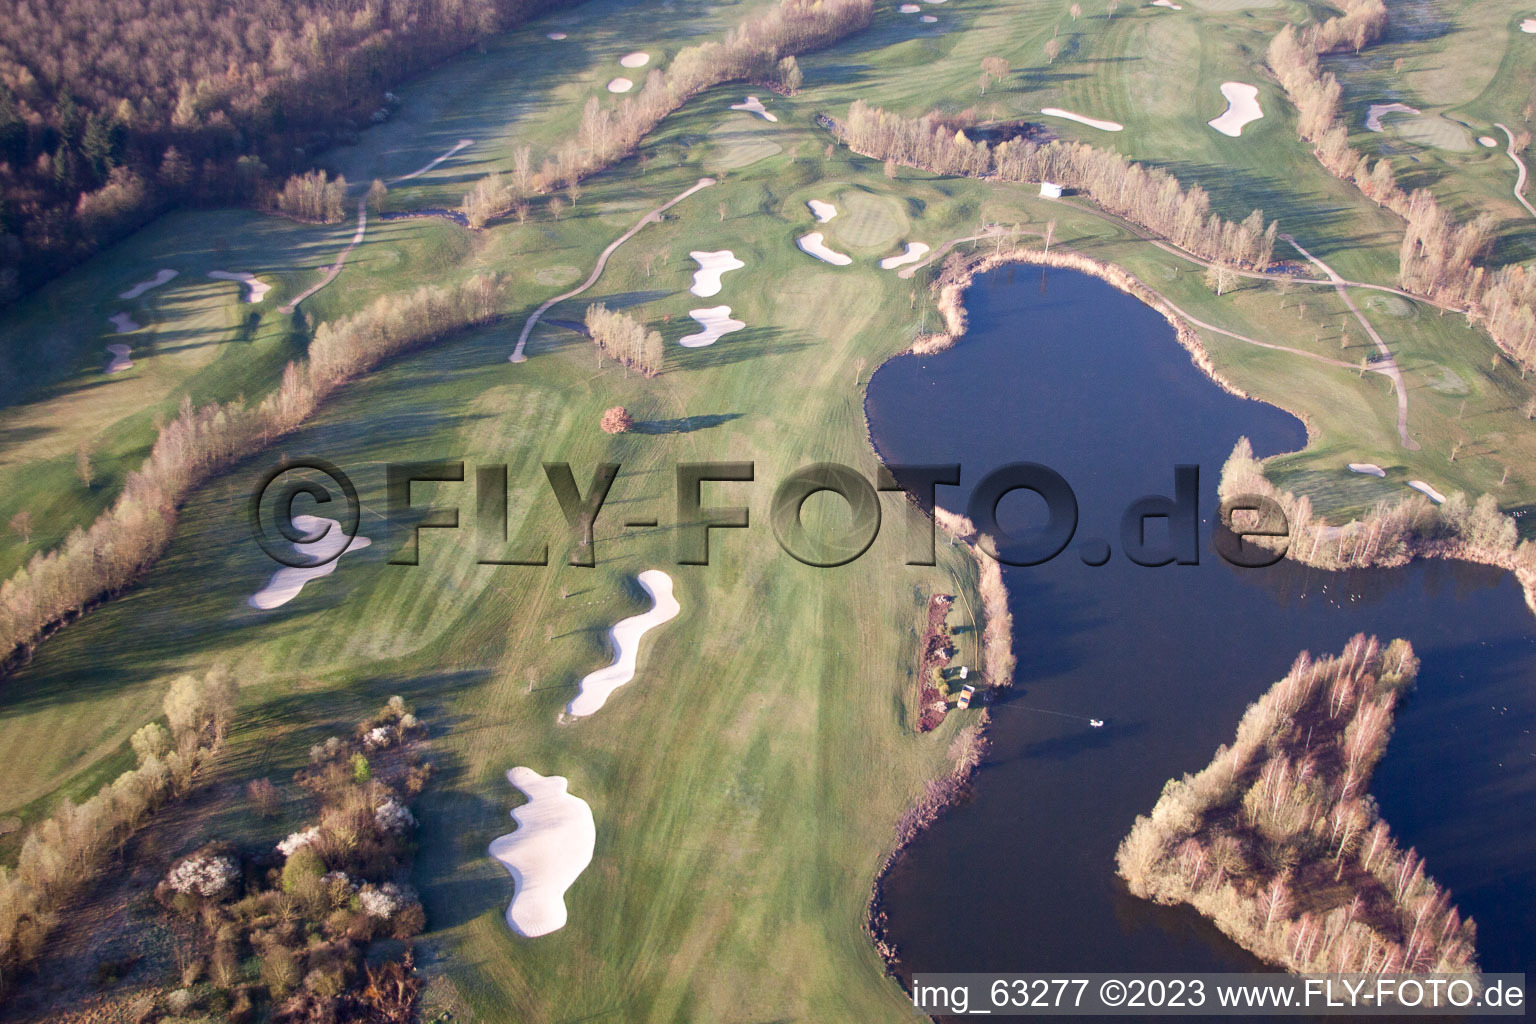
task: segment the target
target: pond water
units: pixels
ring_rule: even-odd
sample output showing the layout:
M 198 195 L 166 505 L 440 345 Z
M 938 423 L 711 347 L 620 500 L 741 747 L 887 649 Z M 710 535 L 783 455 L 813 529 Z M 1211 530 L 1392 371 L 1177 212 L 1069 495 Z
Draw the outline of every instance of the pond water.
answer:
M 1400 842 L 1415 845 L 1479 927 L 1479 959 L 1485 970 L 1536 971 L 1536 623 L 1512 578 L 1493 569 L 1436 561 L 1395 569 L 1332 574 L 1286 562 L 1264 569 L 1235 569 L 1210 547 L 1220 467 L 1241 434 L 1261 457 L 1305 444 L 1301 422 L 1279 409 L 1226 394 L 1194 367 L 1159 314 L 1094 277 L 1071 271 L 1015 265 L 980 277 L 969 293 L 970 332 L 948 353 L 891 360 L 870 381 L 866 409 L 876 447 L 888 464 L 962 463 L 961 487 L 939 489 L 939 504 L 964 511 L 970 490 L 988 471 L 1017 460 L 1044 463 L 1069 481 L 1081 509 L 1075 541 L 1047 565 L 1004 569 L 1015 623 L 1016 682 L 994 709 L 991 751 L 969 796 L 905 851 L 886 881 L 886 909 L 905 973 L 952 971 L 1249 970 L 1260 965 L 1188 908 L 1162 908 L 1130 897 L 1114 874 L 1114 851 L 1137 815 L 1150 811 L 1167 779 L 1205 766 L 1219 743 L 1230 741 L 1244 708 L 1283 675 L 1299 650 L 1335 654 L 1356 631 L 1410 639 L 1423 662 L 1418 685 L 1398 714 L 1396 731 L 1371 787 Z M 1173 495 L 1176 463 L 1200 467 L 1200 563 L 1149 568 L 1131 563 L 1119 549 L 1121 512 L 1143 494 Z M 999 520 L 1010 530 L 1039 522 L 1043 502 L 1021 491 L 1004 499 Z M 1103 538 L 1114 550 L 1108 564 L 1092 568 L 1077 554 L 1080 543 Z M 961 658 L 974 659 L 972 637 L 961 636 Z

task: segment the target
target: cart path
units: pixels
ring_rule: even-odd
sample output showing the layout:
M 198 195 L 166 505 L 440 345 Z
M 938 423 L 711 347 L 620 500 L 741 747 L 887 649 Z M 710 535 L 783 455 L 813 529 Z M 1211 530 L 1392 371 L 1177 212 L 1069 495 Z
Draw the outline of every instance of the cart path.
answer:
M 697 183 L 667 202 L 645 214 L 637 223 L 607 246 L 598 257 L 595 267 L 585 282 L 573 289 L 545 301 L 529 317 L 523 327 L 509 361 L 515 363 L 525 362 L 527 358 L 524 352 L 529 335 L 543 314 L 558 303 L 582 293 L 593 285 L 601 275 L 609 258 L 618 248 L 641 230 L 646 224 L 659 221 L 664 212 L 695 193 L 716 183 L 716 179 L 702 176 Z
M 1517 179 L 1513 189 L 1514 196 L 1532 216 L 1536 218 L 1536 210 L 1523 194 L 1527 178 L 1527 169 L 1525 164 L 1517 154 L 1514 135 L 1508 127 L 1501 123 L 1495 123 L 1495 126 L 1504 132 L 1508 140 L 1507 154 L 1517 167 Z
M 1361 325 L 1382 356 L 1371 368 L 1393 380 L 1397 398 L 1397 430 L 1402 446 L 1408 450 L 1419 450 L 1421 446 L 1408 433 L 1408 400 L 1406 388 L 1394 354 L 1354 303 L 1348 293 L 1349 282 L 1344 279 L 1329 266 L 1304 248 L 1289 234 L 1281 234 L 1280 238 L 1289 244 L 1308 260 L 1324 272 L 1333 284 L 1339 296 Z
M 279 310 L 286 314 L 291 314 L 305 300 L 331 283 L 340 273 L 348 256 L 355 247 L 363 241 L 367 224 L 367 197 L 359 199 L 357 206 L 357 229 L 349 243 L 342 249 L 335 262 L 326 268 L 322 279 L 300 294 Z

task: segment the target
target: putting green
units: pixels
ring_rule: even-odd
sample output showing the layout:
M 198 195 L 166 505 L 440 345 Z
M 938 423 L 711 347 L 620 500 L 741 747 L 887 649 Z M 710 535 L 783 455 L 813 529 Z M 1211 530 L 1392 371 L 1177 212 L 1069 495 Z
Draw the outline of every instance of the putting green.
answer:
M 1434 372 L 1425 370 L 1427 385 L 1437 393 L 1453 395 L 1465 395 L 1471 393 L 1471 388 L 1464 378 L 1450 368 L 1441 366 Z
M 1420 115 L 1390 122 L 1393 129 L 1401 138 L 1423 145 L 1450 151 L 1465 152 L 1475 149 L 1474 139 L 1465 127 L 1442 117 Z
M 1364 301 L 1368 310 L 1375 311 L 1393 317 L 1403 319 L 1412 318 L 1415 314 L 1414 304 L 1399 296 L 1386 294 L 1376 294 L 1370 296 Z
M 555 265 L 537 270 L 532 276 L 536 283 L 547 286 L 560 286 L 576 281 L 580 275 L 580 270 L 576 267 L 568 265 Z
M 847 189 L 838 193 L 833 200 L 839 211 L 837 216 L 828 225 L 834 238 L 848 247 L 863 249 L 889 249 L 908 231 L 908 221 L 899 201 L 860 189 Z
M 739 169 L 782 152 L 782 146 L 768 138 L 757 126 L 763 122 L 751 115 L 743 115 L 720 123 L 707 134 L 711 149 L 705 160 L 706 169 L 716 171 Z

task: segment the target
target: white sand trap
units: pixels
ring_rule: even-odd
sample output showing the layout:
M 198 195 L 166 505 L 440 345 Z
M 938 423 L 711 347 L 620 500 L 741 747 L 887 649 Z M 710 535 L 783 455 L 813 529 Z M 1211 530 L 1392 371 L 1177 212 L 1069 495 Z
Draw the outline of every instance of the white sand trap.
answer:
M 561 41 L 567 39 L 567 34 L 559 31 L 553 31 L 546 34 L 546 38 L 555 41 Z
M 703 331 L 679 338 L 678 344 L 684 347 L 695 348 L 710 346 L 722 336 L 745 328 L 745 322 L 731 318 L 731 307 L 727 305 L 691 310 L 689 315 L 703 326 Z
M 607 84 L 607 90 L 612 93 L 625 93 L 631 90 L 634 84 L 630 79 L 623 77 L 616 77 Z
M 1257 99 L 1258 87 L 1239 82 L 1224 82 L 1219 89 L 1229 105 L 1222 115 L 1208 122 L 1209 126 L 1217 131 L 1230 137 L 1240 137 L 1243 126 L 1264 116 Z
M 1123 130 L 1123 125 L 1117 122 L 1093 118 L 1055 107 L 1048 107 L 1041 110 L 1041 114 L 1060 117 L 1102 130 L 1117 132 Z
M 621 66 L 630 69 L 640 68 L 646 66 L 650 60 L 650 54 L 638 51 L 627 54 L 620 59 Z
M 923 15 L 920 19 L 921 22 L 930 24 L 937 23 L 938 19 L 937 17 L 930 15 Z
M 910 14 L 919 12 L 922 8 L 919 4 L 911 3 L 903 4 L 899 7 L 899 12 L 902 13 Z
M 1379 477 L 1385 477 L 1385 471 L 1380 467 L 1374 464 L 1368 463 L 1349 463 L 1347 467 L 1351 472 Z
M 747 111 L 758 115 L 771 122 L 777 122 L 777 116 L 767 110 L 757 96 L 748 96 L 743 103 L 730 105 L 730 109 Z
M 1365 123 L 1367 129 L 1374 132 L 1383 132 L 1384 128 L 1381 119 L 1384 114 L 1396 112 L 1417 115 L 1421 113 L 1419 110 L 1402 103 L 1395 102 L 1387 104 L 1373 104 L 1369 106 Z
M 679 614 L 680 606 L 673 594 L 672 580 L 665 572 L 658 570 L 644 570 L 638 576 L 638 582 L 655 602 L 650 611 L 621 620 L 610 630 L 610 640 L 617 654 L 612 665 L 587 675 L 580 681 L 578 695 L 567 705 L 566 712 L 575 717 L 589 716 L 600 709 L 614 690 L 630 682 L 634 677 L 640 639 L 647 631 L 670 620 Z M 697 310 L 690 313 L 696 319 L 708 310 Z M 729 307 L 717 307 L 728 312 Z
M 591 862 L 595 847 L 596 828 L 590 805 L 567 792 L 568 780 L 560 776 L 545 777 L 530 768 L 519 766 L 507 772 L 508 782 L 528 796 L 529 802 L 509 812 L 518 827 L 514 832 L 498 837 L 490 845 L 488 853 L 508 870 L 516 886 L 506 916 L 509 927 L 521 937 L 534 938 L 558 930 L 568 922 L 564 894 Z
M 711 251 L 692 251 L 689 255 L 700 264 L 701 269 L 695 272 L 690 292 L 700 297 L 708 297 L 718 294 L 722 288 L 721 278 L 724 273 L 745 267 L 745 263 L 735 258 L 732 250 Z
M 1164 7 L 1173 10 L 1182 10 L 1182 6 L 1169 0 L 1152 0 L 1152 6 Z
M 918 261 L 930 251 L 930 247 L 926 243 L 914 242 L 907 242 L 905 252 L 899 255 L 882 259 L 879 264 L 882 269 L 894 269 L 910 263 L 914 263 Z
M 107 350 L 113 357 L 105 369 L 105 373 L 112 374 L 124 371 L 135 365 L 129 356 L 131 350 L 129 345 L 119 343 L 106 345 Z
M 834 204 L 823 200 L 811 199 L 806 204 L 819 223 L 825 223 L 836 217 L 838 212 Z
M 120 294 L 121 299 L 130 300 L 138 298 L 145 293 L 166 283 L 178 276 L 179 271 L 172 269 L 160 269 L 154 278 L 140 282 Z
M 121 312 L 109 317 L 109 322 L 112 323 L 115 329 L 118 334 L 130 333 L 140 329 L 141 325 L 135 322 L 129 314 Z
M 1437 504 L 1443 503 L 1446 500 L 1444 496 L 1430 485 L 1423 481 L 1419 480 L 1410 480 L 1407 484 L 1409 487 L 1419 491 L 1429 497 L 1431 501 Z
M 813 232 L 797 239 L 796 244 L 801 250 L 814 257 L 827 263 L 840 266 L 852 264 L 852 257 L 831 249 L 824 244 L 824 235 L 820 232 Z
M 1520 26 L 1522 32 L 1532 34 L 1536 34 L 1536 18 L 1525 18 L 1522 22 Z
M 246 286 L 248 290 L 246 298 L 247 303 L 256 303 L 261 301 L 272 287 L 260 281 L 254 274 L 247 272 L 210 271 L 207 276 L 214 279 L 238 282 Z
M 1490 136 L 1480 136 L 1478 139 L 1479 144 L 1485 147 L 1491 148 L 1497 146 L 1497 140 Z
M 330 519 L 307 515 L 295 515 L 293 525 L 312 537 L 325 528 L 325 534 L 316 539 L 293 543 L 293 548 L 301 554 L 317 559 L 326 558 L 325 564 L 312 567 L 285 567 L 274 573 L 267 585 L 247 600 L 252 608 L 268 610 L 282 606 L 297 597 L 308 581 L 332 574 L 340 561 L 340 556 L 335 557 L 339 548 L 349 552 L 360 550 L 372 544 L 366 536 L 359 535 L 349 541 L 338 522 Z

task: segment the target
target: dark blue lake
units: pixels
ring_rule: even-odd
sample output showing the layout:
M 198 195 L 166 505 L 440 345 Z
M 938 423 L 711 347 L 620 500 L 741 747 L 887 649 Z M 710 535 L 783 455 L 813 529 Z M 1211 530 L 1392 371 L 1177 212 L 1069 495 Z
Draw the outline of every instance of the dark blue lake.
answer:
M 1167 779 L 1205 766 L 1218 744 L 1231 740 L 1244 708 L 1282 676 L 1299 650 L 1334 653 L 1357 631 L 1409 638 L 1423 662 L 1417 688 L 1398 712 L 1396 731 L 1371 786 L 1386 820 L 1479 924 L 1479 962 L 1487 970 L 1536 972 L 1536 624 L 1513 578 L 1493 569 L 1436 561 L 1394 569 L 1332 574 L 1287 562 L 1265 569 L 1238 569 L 1224 562 L 1210 545 L 1220 468 L 1239 436 L 1247 435 L 1260 457 L 1304 446 L 1303 425 L 1285 411 L 1224 393 L 1196 368 L 1159 314 L 1092 276 L 1020 265 L 981 276 L 969 293 L 970 332 L 948 353 L 891 360 L 870 381 L 866 408 L 875 444 L 888 463 L 961 462 L 962 486 L 940 489 L 940 505 L 962 511 L 973 486 L 992 468 L 1022 459 L 1051 466 L 1071 483 L 1081 510 L 1076 540 L 1045 566 L 1004 569 L 1015 622 L 1016 681 L 995 709 L 991 751 L 971 794 L 906 851 L 886 881 L 886 908 L 905 971 L 1251 970 L 1256 962 L 1190 910 L 1156 907 L 1127 895 L 1114 873 L 1114 851 L 1136 816 L 1150 810 Z M 1120 514 L 1138 496 L 1174 493 L 1174 465 L 1200 466 L 1201 564 L 1138 567 L 1119 551 Z M 1032 521 L 1044 504 L 1024 491 L 1003 500 L 1004 526 Z M 1085 566 L 1076 549 L 1086 539 L 1107 539 L 1115 552 L 1103 567 Z

